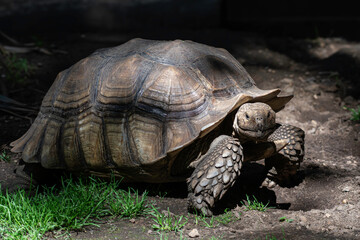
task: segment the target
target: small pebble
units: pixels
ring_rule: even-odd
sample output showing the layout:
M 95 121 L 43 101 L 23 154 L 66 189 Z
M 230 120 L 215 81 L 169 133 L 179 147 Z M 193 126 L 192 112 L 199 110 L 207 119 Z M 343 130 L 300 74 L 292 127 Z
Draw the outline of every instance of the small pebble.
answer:
M 268 188 L 273 188 L 277 185 L 276 184 L 274 181 L 270 181 L 268 185 Z
M 196 238 L 200 236 L 200 235 L 197 229 L 193 229 L 189 232 L 188 236 L 191 238 Z
M 310 134 L 315 134 L 316 130 L 316 128 L 312 128 L 307 132 Z
M 315 127 L 319 124 L 314 120 L 311 120 L 311 125 Z
M 134 223 L 137 221 L 133 218 L 132 217 L 129 221 L 129 222 Z
M 344 204 L 348 204 L 348 200 L 347 199 L 343 199 L 342 202 Z
M 342 192 L 349 192 L 351 189 L 351 187 L 347 186 L 345 186 L 342 190 Z

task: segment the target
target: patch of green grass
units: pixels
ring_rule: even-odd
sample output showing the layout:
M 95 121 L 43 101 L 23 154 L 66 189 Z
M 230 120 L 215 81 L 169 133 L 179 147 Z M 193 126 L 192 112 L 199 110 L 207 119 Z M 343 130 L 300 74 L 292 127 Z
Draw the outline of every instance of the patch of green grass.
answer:
M 170 237 L 166 234 L 162 233 L 160 233 L 159 238 L 159 240 L 168 240 L 169 238 Z
M 216 220 L 216 217 L 212 216 L 210 217 L 200 216 L 200 218 L 199 218 L 201 222 L 202 222 L 205 227 L 209 228 L 213 228 L 219 226 L 219 224 Z
M 0 160 L 6 162 L 10 162 L 10 155 L 9 157 L 4 149 L 3 151 L 0 155 Z
M 279 220 L 281 222 L 286 222 L 290 223 L 294 221 L 294 219 L 290 219 L 284 216 L 285 217 L 280 217 Z
M 196 214 L 194 215 L 195 219 L 194 218 L 195 224 L 196 225 L 202 223 L 202 225 L 209 228 L 213 228 L 219 226 L 219 224 L 221 224 L 225 225 L 238 220 L 240 219 L 240 217 L 236 217 L 233 213 L 234 212 L 229 211 L 229 209 L 225 209 L 224 214 L 219 215 L 214 217 L 215 216 L 209 217 L 204 216 L 206 215 L 200 214 L 201 215 Z
M 57 191 L 53 188 L 45 188 L 41 194 L 37 192 L 31 197 L 23 190 L 19 190 L 12 194 L 0 194 L 0 239 L 41 239 L 44 234 L 49 231 L 60 230 L 64 231 L 81 229 L 86 226 L 92 225 L 97 226 L 100 217 L 109 215 L 124 216 L 137 216 L 143 214 L 148 210 L 145 206 L 146 194 L 139 198 L 137 191 L 117 189 L 118 183 L 114 182 L 109 183 L 91 178 L 86 182 L 81 180 L 77 182 L 70 179 L 62 180 L 62 189 Z M 122 207 L 117 208 L 109 204 L 117 201 L 122 202 Z M 127 200 L 123 200 L 124 196 Z
M 152 220 L 156 223 L 152 225 L 152 228 L 159 231 L 173 231 L 177 232 L 181 230 L 185 225 L 188 221 L 188 218 L 183 216 L 178 216 L 170 213 L 168 208 L 168 211 L 164 213 L 160 213 L 154 206 L 151 213 L 149 213 L 153 216 Z
M 265 238 L 265 240 L 286 240 L 286 238 L 285 237 L 279 238 L 275 237 L 277 236 L 271 235 L 266 235 Z M 262 240 L 260 238 L 256 238 L 256 240 Z
M 282 229 L 282 237 L 280 238 L 278 238 L 272 234 L 270 235 L 267 234 L 265 237 L 265 240 L 286 240 L 285 236 L 284 229 Z M 256 238 L 256 240 L 260 240 L 260 238 Z
M 16 56 L 18 55 L 12 54 L 4 54 L 4 60 L 3 62 L 7 71 L 7 73 L 6 80 L 12 84 L 25 84 L 27 79 L 35 68 L 35 67 L 28 62 L 27 59 Z
M 211 240 L 221 240 L 221 237 L 212 236 L 210 239 Z
M 43 47 L 45 45 L 43 39 L 40 37 L 36 35 L 32 35 L 31 37 L 33 42 L 35 46 L 39 47 Z
M 168 235 L 171 235 L 167 232 L 158 232 L 159 234 L 159 238 L 155 238 L 155 240 L 162 240 L 175 239 L 171 236 Z M 187 238 L 183 236 L 183 231 L 180 231 L 179 234 L 180 235 L 176 237 L 176 239 L 181 240 L 186 240 Z
M 350 111 L 352 116 L 351 116 L 350 120 L 357 122 L 359 122 L 360 120 L 360 107 L 359 105 L 357 109 L 353 108 L 345 107 L 344 105 L 344 109 Z
M 285 236 L 284 235 L 283 233 L 283 237 L 279 238 L 275 237 L 277 236 L 271 235 L 272 236 L 266 235 L 265 240 L 286 240 Z
M 224 225 L 229 224 L 231 222 L 232 222 L 236 221 L 240 219 L 240 216 L 235 216 L 233 212 L 228 209 L 225 209 L 224 214 L 220 215 L 216 217 L 216 221 Z
M 263 203 L 258 201 L 255 196 L 252 196 L 253 200 L 250 200 L 250 198 L 247 194 L 246 197 L 247 198 L 246 202 L 242 202 L 243 205 L 245 206 L 246 210 L 254 210 L 263 212 L 271 208 L 273 207 L 268 207 L 268 206 L 270 202 L 264 205 Z
M 128 191 L 120 190 L 112 190 L 112 197 L 107 199 L 106 203 L 108 206 L 112 215 L 117 216 L 129 218 L 133 218 L 142 215 L 149 214 L 151 209 L 146 205 L 147 192 L 145 191 L 140 197 L 138 191 L 130 188 L 129 187 Z

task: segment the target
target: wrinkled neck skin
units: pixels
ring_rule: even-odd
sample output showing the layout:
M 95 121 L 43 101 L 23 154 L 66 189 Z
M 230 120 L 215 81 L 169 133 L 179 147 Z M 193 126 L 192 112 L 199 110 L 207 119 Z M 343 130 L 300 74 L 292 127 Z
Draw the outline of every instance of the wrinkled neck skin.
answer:
M 269 105 L 259 102 L 254 103 L 246 103 L 241 106 L 238 110 L 235 116 L 233 124 L 233 129 L 234 131 L 233 136 L 239 138 L 240 142 L 243 143 L 249 141 L 259 142 L 263 142 L 267 140 L 268 136 L 275 130 L 276 124 L 276 117 L 275 113 Z
M 273 131 L 268 133 L 267 135 L 262 138 L 254 138 L 238 133 L 234 131 L 232 133 L 232 137 L 239 139 L 240 143 L 242 144 L 251 142 L 256 143 L 267 142 L 267 140 L 269 136 Z
M 276 151 L 276 147 L 274 143 L 270 142 L 267 141 L 268 137 L 272 132 L 267 135 L 263 138 L 251 138 L 247 136 L 240 134 L 239 134 L 234 131 L 233 130 L 232 136 L 239 139 L 240 142 L 243 147 L 244 160 L 242 161 L 246 162 L 253 161 L 257 161 L 273 155 Z

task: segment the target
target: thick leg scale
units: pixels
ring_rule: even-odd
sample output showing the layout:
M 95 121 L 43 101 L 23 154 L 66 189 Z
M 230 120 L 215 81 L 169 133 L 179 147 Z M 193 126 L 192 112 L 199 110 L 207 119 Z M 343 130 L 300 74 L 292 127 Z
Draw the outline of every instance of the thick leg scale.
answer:
M 282 125 L 274 131 L 274 133 L 269 136 L 268 141 L 276 143 L 281 142 L 287 143 L 274 155 L 270 157 L 265 159 L 266 168 L 268 169 L 268 173 L 267 177 L 263 183 L 263 186 L 273 187 L 277 184 L 284 186 L 293 185 L 292 180 L 293 181 L 301 162 L 303 161 L 304 153 L 304 139 L 305 135 L 303 130 L 297 127 L 289 125 Z
M 211 208 L 213 208 L 216 201 L 220 200 L 225 193 L 233 184 L 239 175 L 243 160 L 243 153 L 242 148 L 238 140 L 228 136 L 222 135 L 215 139 L 208 152 L 200 158 L 199 163 L 188 180 L 189 200 L 189 208 L 197 211 L 207 216 L 211 216 L 212 214 Z

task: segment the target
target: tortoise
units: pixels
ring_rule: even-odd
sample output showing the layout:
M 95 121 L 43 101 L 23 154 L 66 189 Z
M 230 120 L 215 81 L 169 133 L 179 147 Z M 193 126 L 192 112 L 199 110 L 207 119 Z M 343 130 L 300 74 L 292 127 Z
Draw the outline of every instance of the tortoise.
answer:
M 261 90 L 239 62 L 227 50 L 189 41 L 178 40 L 172 41 L 163 41 L 134 39 L 116 47 L 98 50 L 67 69 L 59 73 L 43 100 L 38 116 L 27 132 L 19 139 L 11 143 L 13 152 L 22 152 L 22 162 L 16 171 L 17 178 L 30 182 L 36 182 L 40 171 L 53 169 L 90 174 L 107 177 L 113 174 L 129 181 L 157 183 L 187 181 L 189 194 L 189 208 L 198 210 L 207 216 L 211 215 L 216 202 L 221 199 L 239 176 L 243 162 L 265 159 L 269 169 L 276 169 L 269 175 L 268 182 L 287 178 L 295 172 L 303 158 L 304 152 L 304 131 L 294 126 L 276 123 L 276 113 L 282 109 L 293 96 L 279 96 L 280 89 Z

